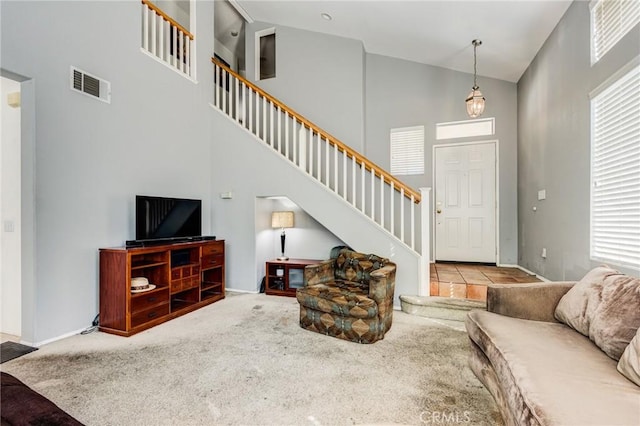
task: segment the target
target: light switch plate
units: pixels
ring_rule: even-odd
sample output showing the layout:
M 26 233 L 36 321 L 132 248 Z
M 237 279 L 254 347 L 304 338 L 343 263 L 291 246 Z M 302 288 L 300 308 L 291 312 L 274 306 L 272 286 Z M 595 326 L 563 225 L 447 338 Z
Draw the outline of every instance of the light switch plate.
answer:
M 546 190 L 543 189 L 538 191 L 538 200 L 545 200 L 546 198 Z

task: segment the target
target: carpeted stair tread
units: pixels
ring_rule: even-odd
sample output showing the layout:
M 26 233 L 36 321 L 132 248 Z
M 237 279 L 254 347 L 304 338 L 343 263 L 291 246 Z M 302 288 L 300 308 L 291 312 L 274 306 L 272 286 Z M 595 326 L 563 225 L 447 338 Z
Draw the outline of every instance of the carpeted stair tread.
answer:
M 400 300 L 409 303 L 422 306 L 434 306 L 447 307 L 453 309 L 462 309 L 466 310 L 477 309 L 486 309 L 486 302 L 467 299 L 458 299 L 446 297 L 434 296 L 422 296 L 400 295 Z
M 422 296 L 400 295 L 401 307 L 402 311 L 409 314 L 433 318 L 460 321 L 464 321 L 467 313 L 473 309 L 486 309 L 486 302 L 466 299 L 458 299 L 435 296 Z

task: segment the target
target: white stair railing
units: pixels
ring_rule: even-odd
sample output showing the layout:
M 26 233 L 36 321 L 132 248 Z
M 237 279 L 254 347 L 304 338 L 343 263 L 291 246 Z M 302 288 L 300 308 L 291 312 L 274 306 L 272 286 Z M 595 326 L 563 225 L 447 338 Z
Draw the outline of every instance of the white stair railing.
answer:
M 141 0 L 142 9 L 142 51 L 146 53 L 175 70 L 189 77 L 193 77 L 193 47 L 194 37 L 191 33 L 149 0 Z
M 214 66 L 214 96 L 213 106 L 229 117 L 314 179 L 336 194 L 398 239 L 426 259 L 426 271 L 422 271 L 426 276 L 428 288 L 429 232 L 429 210 L 423 206 L 420 210 L 421 194 L 429 194 L 428 189 L 418 193 L 351 148 L 347 146 L 217 60 L 212 58 Z M 426 234 L 427 240 L 421 241 Z M 421 293 L 424 286 L 421 282 Z

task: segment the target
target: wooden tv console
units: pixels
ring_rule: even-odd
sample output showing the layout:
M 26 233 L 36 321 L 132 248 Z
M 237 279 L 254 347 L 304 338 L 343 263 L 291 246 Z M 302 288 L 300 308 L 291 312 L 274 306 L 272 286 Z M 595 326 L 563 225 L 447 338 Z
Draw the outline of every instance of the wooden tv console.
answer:
M 217 301 L 225 297 L 225 251 L 224 240 L 206 240 L 200 241 L 131 248 L 121 247 L 100 249 L 100 294 L 99 331 L 125 336 L 129 336 Z M 135 277 L 146 277 L 150 284 L 156 285 L 155 289 L 139 293 L 131 293 L 131 279 Z

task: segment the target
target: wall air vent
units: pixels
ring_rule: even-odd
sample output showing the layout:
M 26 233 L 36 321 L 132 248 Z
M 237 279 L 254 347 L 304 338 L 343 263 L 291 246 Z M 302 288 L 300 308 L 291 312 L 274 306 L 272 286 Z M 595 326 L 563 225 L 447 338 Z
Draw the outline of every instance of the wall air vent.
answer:
M 71 69 L 71 89 L 75 90 L 88 96 L 96 98 L 110 104 L 111 92 L 110 82 L 89 74 L 72 66 Z

